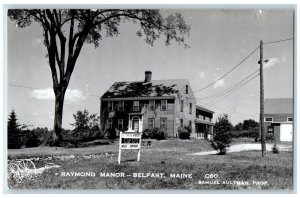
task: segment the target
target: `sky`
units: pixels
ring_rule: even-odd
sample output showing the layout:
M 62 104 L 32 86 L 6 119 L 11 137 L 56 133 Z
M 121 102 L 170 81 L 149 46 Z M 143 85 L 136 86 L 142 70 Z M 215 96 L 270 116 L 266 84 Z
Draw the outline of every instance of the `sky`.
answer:
M 254 50 L 258 47 L 260 41 L 269 42 L 293 37 L 293 11 L 289 10 L 196 10 L 162 10 L 163 17 L 175 12 L 181 13 L 186 21 L 191 27 L 190 35 L 185 40 L 190 49 L 173 42 L 170 46 L 165 46 L 165 38 L 162 37 L 151 46 L 146 43 L 143 38 L 137 37 L 135 33 L 139 28 L 136 24 L 126 23 L 120 26 L 120 34 L 116 37 L 103 39 L 97 49 L 91 44 L 85 44 L 77 61 L 66 95 L 63 118 L 63 128 L 72 129 L 71 123 L 75 122 L 72 115 L 79 110 L 87 109 L 91 113 L 99 113 L 101 96 L 115 81 L 133 81 L 144 80 L 144 71 L 152 70 L 152 79 L 188 79 L 194 92 L 215 81 L 238 64 Z M 54 110 L 54 98 L 50 68 L 47 62 L 46 49 L 42 42 L 42 35 L 41 28 L 37 23 L 25 28 L 18 28 L 13 22 L 8 19 L 7 34 L 7 91 L 7 113 L 14 109 L 21 124 L 32 125 L 32 127 L 44 127 L 53 128 Z M 232 72 L 209 87 L 195 93 L 197 104 L 214 111 L 215 118 L 224 113 L 228 113 L 231 123 L 236 124 L 246 119 L 259 120 L 259 77 L 255 78 L 236 91 L 215 99 L 209 99 L 209 96 L 219 93 L 229 88 L 258 69 L 259 49 Z M 293 40 L 264 45 L 264 58 L 269 60 L 264 69 L 265 98 L 293 98 Z

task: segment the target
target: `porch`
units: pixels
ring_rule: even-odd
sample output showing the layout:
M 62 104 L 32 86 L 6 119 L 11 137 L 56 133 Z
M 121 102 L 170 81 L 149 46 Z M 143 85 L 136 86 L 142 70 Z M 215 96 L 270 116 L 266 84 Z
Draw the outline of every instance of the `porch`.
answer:
M 207 121 L 200 119 L 196 118 L 195 121 L 195 137 L 199 139 L 205 139 L 212 140 L 213 138 L 213 130 L 214 124 L 213 122 Z

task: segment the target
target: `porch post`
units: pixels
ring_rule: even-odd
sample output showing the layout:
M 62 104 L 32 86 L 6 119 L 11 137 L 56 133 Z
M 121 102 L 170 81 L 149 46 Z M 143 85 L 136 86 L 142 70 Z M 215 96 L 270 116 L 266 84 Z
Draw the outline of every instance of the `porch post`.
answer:
M 130 118 L 130 114 L 127 115 L 129 116 L 128 123 L 129 121 L 128 126 L 128 130 L 131 130 L 131 125 Z

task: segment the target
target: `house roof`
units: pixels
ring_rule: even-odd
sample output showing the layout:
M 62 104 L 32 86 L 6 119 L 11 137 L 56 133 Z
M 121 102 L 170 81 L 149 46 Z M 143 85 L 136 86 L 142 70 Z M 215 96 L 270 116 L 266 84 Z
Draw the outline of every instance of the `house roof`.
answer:
M 268 98 L 270 99 L 265 99 L 264 113 L 267 114 L 292 114 L 293 112 L 293 99 L 291 98 Z
M 131 82 L 116 82 L 110 87 L 108 91 L 105 92 L 101 98 L 116 98 L 137 97 L 156 97 L 173 96 L 177 95 L 188 82 L 188 80 L 186 79 L 172 79 L 168 80 L 153 80 L 150 82 L 139 81 Z
M 209 110 L 205 108 L 198 105 L 197 104 L 196 109 L 197 109 L 211 113 L 214 113 L 214 111 Z

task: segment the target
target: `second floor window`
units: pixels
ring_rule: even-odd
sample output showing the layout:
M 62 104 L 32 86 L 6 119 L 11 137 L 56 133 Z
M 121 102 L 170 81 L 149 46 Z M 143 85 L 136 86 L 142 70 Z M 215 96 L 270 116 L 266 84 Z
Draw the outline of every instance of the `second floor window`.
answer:
M 154 111 L 155 109 L 155 100 L 150 100 L 149 103 L 149 109 L 150 111 Z
M 161 100 L 161 111 L 167 111 L 167 100 Z
M 149 118 L 148 121 L 148 128 L 154 128 L 155 126 L 155 119 L 153 118 Z
M 118 110 L 120 111 L 124 111 L 124 101 L 118 101 Z
M 192 114 L 192 103 L 190 103 L 189 112 L 189 114 Z
M 188 89 L 189 91 L 188 86 L 188 85 L 186 85 L 186 94 L 188 94 Z
M 108 101 L 108 111 L 113 111 L 113 102 L 112 101 Z
M 133 111 L 139 111 L 139 101 L 133 101 Z

